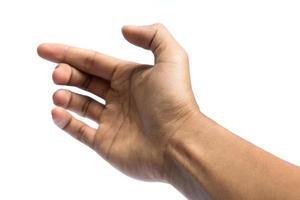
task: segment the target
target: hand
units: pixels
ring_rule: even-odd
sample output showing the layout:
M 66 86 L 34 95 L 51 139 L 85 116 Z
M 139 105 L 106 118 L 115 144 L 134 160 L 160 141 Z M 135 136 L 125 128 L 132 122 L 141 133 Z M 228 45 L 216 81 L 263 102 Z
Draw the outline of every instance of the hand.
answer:
M 164 26 L 159 24 L 147 26 L 125 26 L 122 30 L 124 37 L 131 43 L 152 51 L 156 60 L 153 66 L 118 59 L 92 51 L 81 49 L 59 44 L 43 44 L 38 47 L 38 54 L 42 57 L 51 61 L 59 63 L 53 74 L 53 79 L 56 84 L 74 86 L 90 92 L 104 99 L 105 106 L 89 97 L 66 90 L 60 90 L 54 93 L 53 100 L 57 107 L 52 110 L 53 120 L 58 126 L 93 149 L 114 166 L 126 174 L 139 179 L 154 181 L 165 181 L 168 168 L 168 164 L 164 156 L 164 152 L 169 139 L 183 124 L 191 119 L 199 110 L 193 95 L 190 82 L 188 58 L 186 53 L 175 40 Z M 72 111 L 96 121 L 99 125 L 97 130 L 74 118 L 66 109 Z

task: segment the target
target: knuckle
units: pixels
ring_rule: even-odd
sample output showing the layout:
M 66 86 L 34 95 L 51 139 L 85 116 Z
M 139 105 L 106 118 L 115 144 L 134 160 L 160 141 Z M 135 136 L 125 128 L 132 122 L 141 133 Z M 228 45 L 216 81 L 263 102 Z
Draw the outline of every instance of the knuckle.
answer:
M 93 78 L 91 75 L 86 75 L 85 79 L 84 80 L 81 85 L 81 88 L 85 90 L 87 90 L 89 88 Z
M 68 107 L 69 109 L 71 105 L 73 100 L 73 95 L 71 91 L 69 91 L 65 90 L 66 93 L 68 94 L 66 99 L 67 99 L 66 103 L 65 103 L 64 107 L 68 109 Z
M 78 135 L 77 139 L 82 142 L 87 144 L 88 142 L 87 130 L 87 126 L 85 125 L 81 125 L 78 130 Z
M 91 67 L 92 69 L 95 63 L 95 58 L 97 54 L 97 53 L 96 51 L 92 51 L 91 53 L 84 58 L 83 63 L 84 66 L 83 67 L 87 70 L 89 70 Z
M 85 125 L 81 125 L 78 130 L 78 134 L 81 136 L 85 134 L 86 128 L 86 126 Z
M 92 101 L 92 99 L 88 97 L 87 98 L 82 107 L 81 111 L 81 115 L 84 117 L 86 117 L 91 103 Z
M 60 60 L 63 62 L 67 62 L 68 58 L 68 56 L 71 50 L 72 50 L 74 49 L 70 46 L 66 46 L 64 50 L 64 52 Z

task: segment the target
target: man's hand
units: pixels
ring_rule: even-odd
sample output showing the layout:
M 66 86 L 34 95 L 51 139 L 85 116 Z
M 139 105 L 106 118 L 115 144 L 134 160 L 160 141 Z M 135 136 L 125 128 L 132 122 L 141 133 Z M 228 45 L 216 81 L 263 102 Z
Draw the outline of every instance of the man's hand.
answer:
M 126 174 L 136 178 L 152 181 L 164 181 L 170 183 L 188 198 L 193 200 L 204 199 L 300 199 L 300 169 L 296 166 L 279 159 L 235 135 L 201 113 L 195 101 L 191 87 L 188 66 L 188 59 L 185 52 L 170 34 L 163 25 L 156 24 L 139 27 L 133 26 L 127 26 L 122 29 L 123 34 L 128 41 L 138 46 L 152 50 L 155 58 L 155 65 L 145 65 L 121 60 L 92 51 L 56 44 L 44 44 L 38 47 L 38 54 L 45 59 L 60 63 L 53 73 L 53 79 L 56 84 L 74 86 L 90 92 L 104 99 L 105 106 L 89 97 L 64 90 L 57 91 L 53 97 L 54 103 L 58 106 L 52 110 L 53 119 L 58 126 L 95 150 L 106 160 Z M 96 121 L 99 125 L 97 131 L 70 115 L 65 109 L 72 111 Z
M 89 97 L 66 90 L 58 90 L 53 96 L 53 100 L 57 107 L 52 110 L 53 121 L 61 128 L 82 142 L 88 145 L 114 166 L 126 174 L 143 180 L 160 181 L 166 181 L 166 177 L 169 166 L 164 156 L 164 152 L 169 139 L 176 132 L 187 122 L 200 113 L 192 92 L 190 81 L 188 58 L 185 52 L 175 40 L 164 26 L 159 24 L 148 26 L 125 26 L 122 30 L 124 37 L 131 43 L 152 51 L 155 58 L 155 65 L 146 65 L 117 59 L 100 53 L 59 44 L 43 44 L 38 47 L 38 54 L 42 57 L 51 61 L 59 63 L 53 74 L 53 79 L 56 84 L 74 86 L 90 92 L 104 99 L 105 105 Z M 65 110 L 70 110 L 96 121 L 99 125 L 97 130 L 76 119 Z

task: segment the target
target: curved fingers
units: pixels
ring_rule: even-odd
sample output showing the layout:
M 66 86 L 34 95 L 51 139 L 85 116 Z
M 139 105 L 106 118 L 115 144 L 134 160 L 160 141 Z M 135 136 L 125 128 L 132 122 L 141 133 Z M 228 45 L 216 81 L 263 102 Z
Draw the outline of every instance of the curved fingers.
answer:
M 84 117 L 87 117 L 98 123 L 100 119 L 102 111 L 103 111 L 104 107 L 102 104 L 89 97 L 66 90 L 61 89 L 61 90 L 56 91 L 53 95 L 53 101 L 55 105 L 59 106 L 74 112 Z
M 110 88 L 110 85 L 108 81 L 103 79 L 83 72 L 78 70 L 75 68 L 67 64 L 62 63 L 57 66 L 57 67 L 54 71 L 52 77 L 54 82 L 59 85 L 65 85 L 74 86 L 90 92 L 104 99 L 105 99 L 107 93 Z
M 45 43 L 40 45 L 37 50 L 39 55 L 43 58 L 54 62 L 61 63 L 67 63 L 77 68 L 78 69 L 90 74 L 100 77 L 107 80 L 111 80 L 112 77 L 117 67 L 127 64 L 129 62 L 119 59 L 103 54 L 99 53 L 95 51 L 84 49 L 61 44 L 50 44 Z
M 64 109 L 60 107 L 57 107 L 52 110 L 52 116 L 53 120 L 57 126 L 65 131 L 75 138 L 82 142 L 83 143 L 94 149 L 95 138 L 96 134 L 96 130 L 90 127 L 86 124 L 79 120 L 75 118 L 69 113 Z

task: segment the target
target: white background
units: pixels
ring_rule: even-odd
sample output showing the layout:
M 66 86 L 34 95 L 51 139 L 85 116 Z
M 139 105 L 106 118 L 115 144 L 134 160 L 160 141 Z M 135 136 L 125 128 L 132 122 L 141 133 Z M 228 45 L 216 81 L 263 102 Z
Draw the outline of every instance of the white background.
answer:
M 189 53 L 194 93 L 203 112 L 233 132 L 280 157 L 300 166 L 300 125 L 300 81 L 299 77 L 300 73 L 300 6 L 299 1 L 285 0 L 253 0 L 249 1 L 233 0 L 187 1 L 181 0 L 124 1 L 107 1 L 93 0 L 71 1 L 53 0 L 49 1 L 33 0 L 2 0 L 0 4 L 0 88 L 1 93 L 0 136 L 0 199 L 46 199 L 86 199 L 90 200 L 103 199 L 173 199 L 180 200 L 185 198 L 170 186 L 159 183 L 147 183 L 131 179 L 117 171 L 89 149 L 58 129 L 52 122 L 50 112 L 53 106 L 51 95 L 58 88 L 52 84 L 51 75 L 55 65 L 41 59 L 36 54 L 37 44 L 44 42 L 60 42 L 96 50 L 119 57 L 152 64 L 153 59 L 151 54 L 126 42 L 119 31 L 124 24 L 150 24 L 156 22 L 164 23 Z

